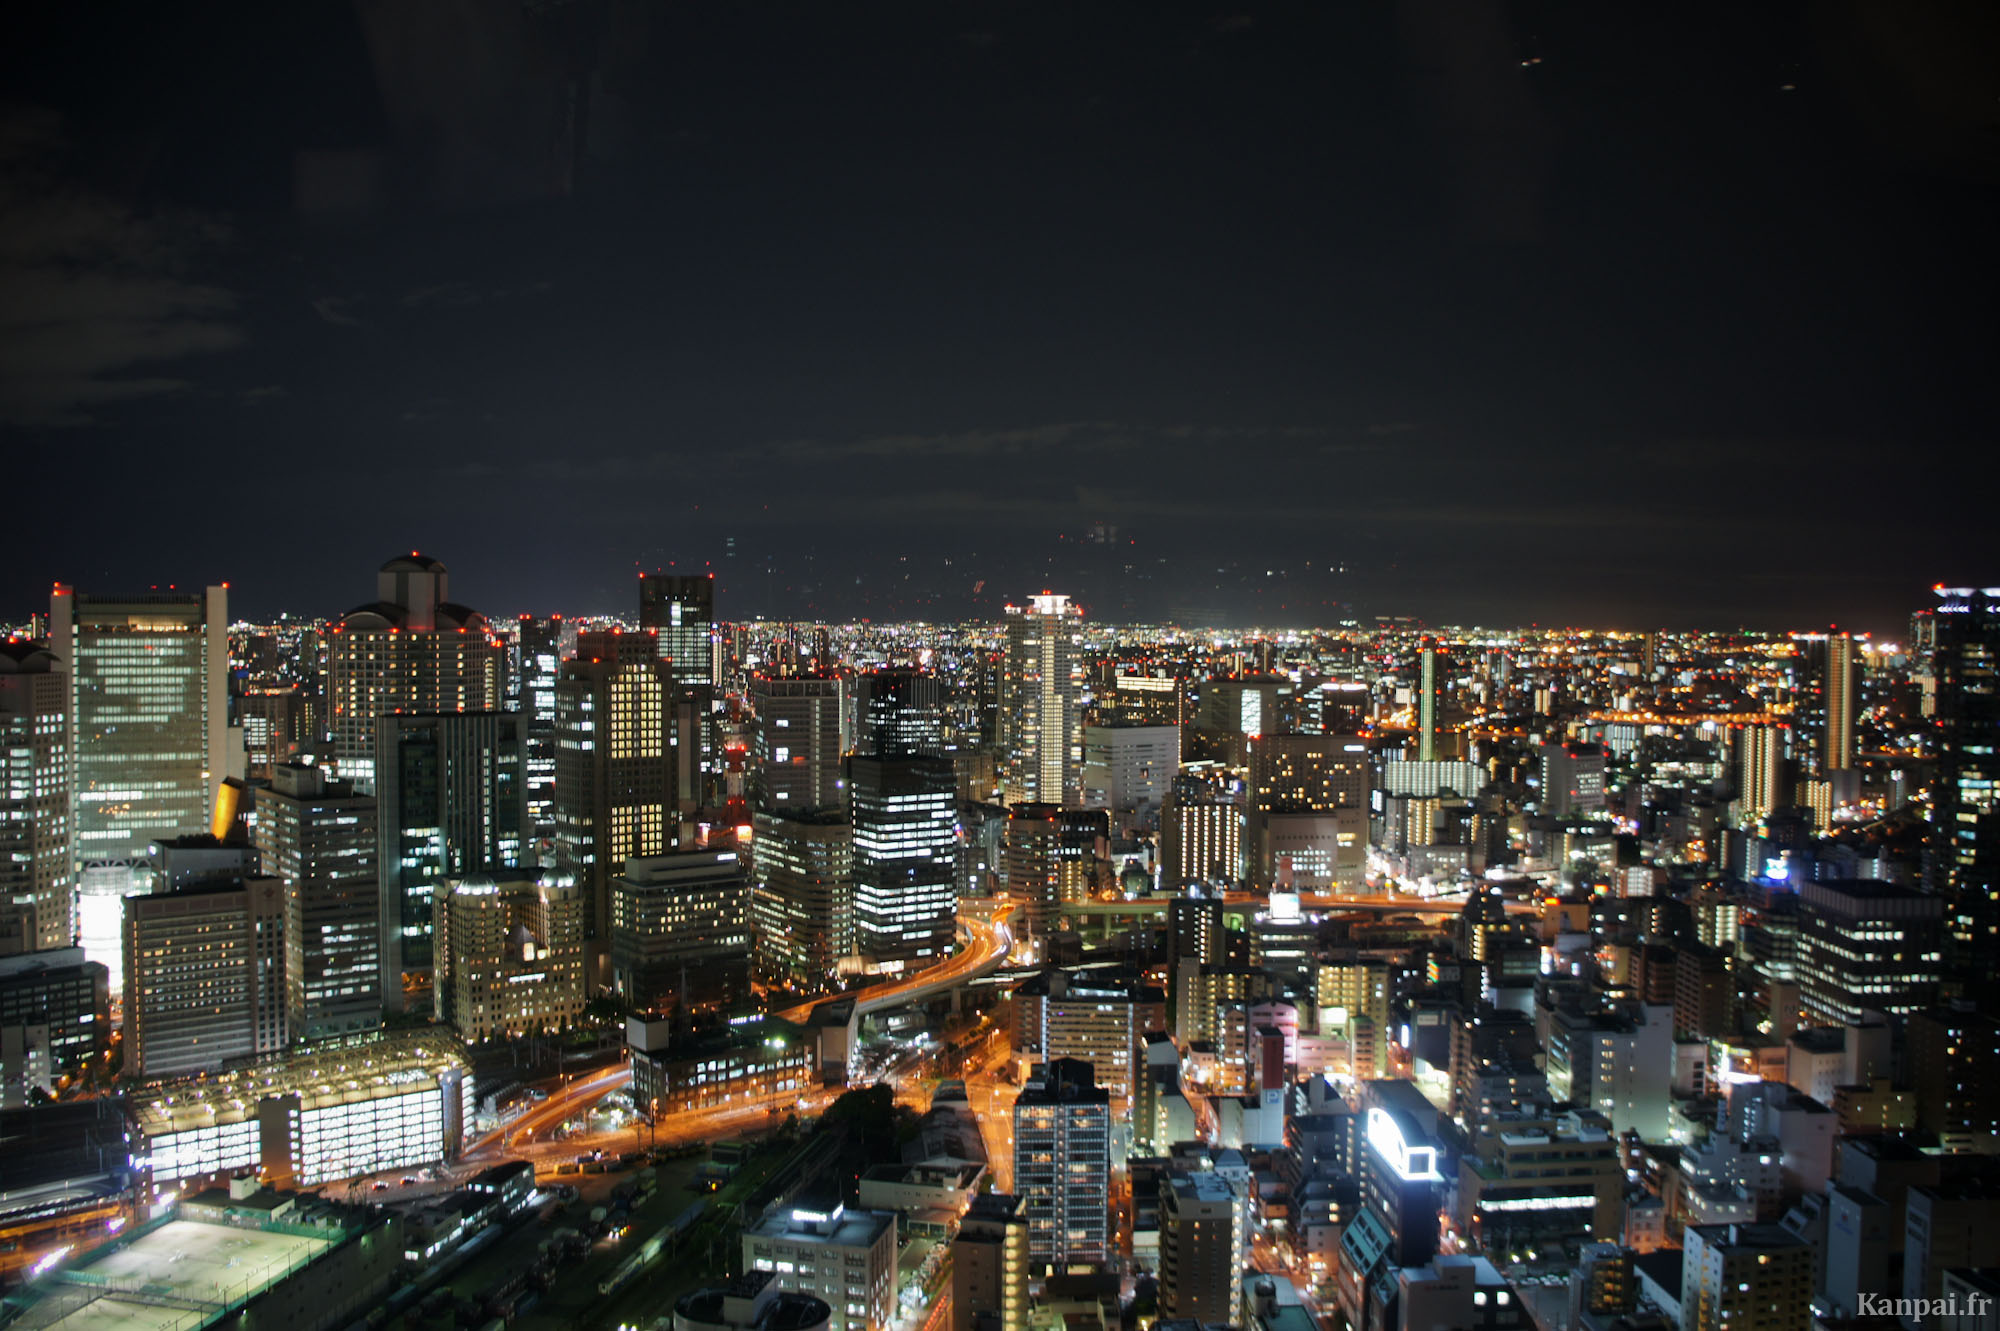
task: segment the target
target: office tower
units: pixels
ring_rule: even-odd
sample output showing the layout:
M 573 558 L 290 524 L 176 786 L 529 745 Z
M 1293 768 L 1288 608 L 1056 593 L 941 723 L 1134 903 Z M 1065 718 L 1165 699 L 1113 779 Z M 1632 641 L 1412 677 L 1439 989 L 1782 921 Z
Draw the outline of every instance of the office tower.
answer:
M 442 562 L 414 553 L 385 562 L 377 574 L 377 601 L 351 611 L 328 633 L 327 648 L 329 720 L 336 774 L 367 794 L 375 790 L 376 734 L 378 718 L 393 713 L 432 715 L 490 711 L 502 705 L 505 655 L 482 614 L 448 600 L 448 573 Z
M 1811 1325 L 1815 1259 L 1812 1246 L 1778 1224 L 1688 1225 L 1683 1240 L 1680 1326 L 1686 1331 L 1788 1331 Z
M 584 1001 L 584 930 L 587 912 L 584 894 L 566 874 L 546 873 L 538 877 L 472 875 L 439 880 L 434 898 L 436 955 L 434 1013 L 436 1021 L 454 1027 L 468 1044 L 569 1027 L 581 1017 Z
M 1101 1266 L 1109 1257 L 1110 1125 L 1108 1092 L 1096 1085 L 1090 1064 L 1064 1059 L 1046 1064 L 1040 1079 L 1024 1088 L 1013 1105 L 1014 1187 L 1028 1220 L 1030 1264 L 1063 1270 L 1073 1265 Z
M 65 947 L 0 958 L 0 1033 L 14 1031 L 23 1045 L 32 1044 L 44 1053 L 51 1077 L 71 1072 L 106 1052 L 110 1040 L 109 973 L 101 963 L 88 960 L 80 947 Z
M 1843 1026 L 1857 1023 L 1869 1011 L 1908 1017 L 1935 1004 L 1943 969 L 1944 932 L 1942 899 L 1882 882 L 1849 880 L 1807 883 L 1801 888 L 1800 977 L 1802 1006 L 1808 1018 L 1819 1024 Z
M 1789 802 L 1786 778 L 1787 727 L 1749 724 L 1731 731 L 1733 752 L 1731 758 L 1736 791 L 1735 818 L 1738 823 L 1751 823 L 1770 816 Z
M 656 634 L 659 655 L 671 664 L 674 680 L 683 687 L 720 686 L 715 627 L 715 575 L 642 574 L 640 585 L 640 626 Z
M 374 764 L 383 939 L 382 984 L 386 1010 L 401 1011 L 405 972 L 418 976 L 432 969 L 432 888 L 441 879 L 514 868 L 521 865 L 526 826 L 525 737 L 522 717 L 513 713 L 469 712 L 446 715 L 385 715 L 375 727 L 376 757 Z
M 1168 1173 L 1160 1182 L 1159 1310 L 1162 1317 L 1194 1319 L 1202 1323 L 1233 1323 L 1242 1298 L 1242 1277 L 1247 1261 L 1245 1200 L 1236 1187 L 1214 1171 Z
M 1420 656 L 1420 671 L 1418 705 L 1418 762 L 1436 761 L 1437 696 L 1436 666 L 1437 662 L 1437 646 L 1434 639 L 1427 637 L 1422 640 Z
M 756 970 L 764 982 L 816 991 L 826 986 L 855 947 L 852 827 L 838 810 L 788 815 L 760 812 L 754 816 L 751 849 L 754 881 L 752 907 L 756 932 Z
M 1995 925 L 1995 895 L 2000 892 L 2000 772 L 2000 589 L 1940 588 L 1934 623 L 1935 645 L 1930 662 L 1935 685 L 1938 767 L 1931 804 L 1932 838 L 1927 858 L 1927 885 L 1952 897 L 1956 913 L 1967 915 L 1971 928 L 1954 927 L 1978 940 L 1970 950 L 1989 949 L 2000 934 Z
M 798 1207 L 779 1208 L 758 1223 L 741 1229 L 743 1265 L 746 1272 L 773 1272 L 778 1285 L 787 1292 L 816 1295 L 832 1309 L 827 1331 L 891 1331 L 897 1310 L 898 1213 L 853 1209 L 837 1204 L 825 1209 Z
M 1070 606 L 1068 596 L 1045 594 L 1029 598 L 1027 606 L 1006 606 L 1004 662 L 1000 684 L 998 745 L 1005 765 L 1003 781 L 1006 802 L 1076 803 L 1080 773 L 1076 668 L 1079 611 Z
M 736 851 L 694 851 L 680 854 L 630 859 L 611 885 L 611 982 L 629 1005 L 640 1011 L 663 1014 L 726 1009 L 750 997 L 753 934 L 746 867 Z
M 1217 783 L 1190 776 L 1179 776 L 1170 785 L 1161 809 L 1159 843 L 1160 865 L 1159 883 L 1162 891 L 1179 892 L 1191 883 L 1235 885 L 1242 877 L 1244 807 L 1239 794 Z
M 74 922 L 71 800 L 73 792 L 69 683 L 51 652 L 19 641 L 0 643 L 0 954 L 68 948 L 74 940 Z
M 564 636 L 569 627 L 561 615 L 542 617 L 521 615 L 517 622 L 506 710 L 521 712 L 526 721 L 527 749 L 526 771 L 528 813 L 534 841 L 553 843 L 556 834 L 554 805 L 556 789 L 556 694 L 558 674 L 564 658 Z
M 1016 803 L 1011 808 L 1003 834 L 1001 882 L 1007 894 L 1024 904 L 1023 918 L 1028 935 L 1044 945 L 1057 929 L 1062 904 L 1089 899 L 1099 861 L 1100 845 L 1108 849 L 1108 821 L 1103 811 L 1067 809 L 1048 803 Z
M 679 844 L 672 701 L 675 691 L 668 664 L 661 660 L 651 634 L 584 633 L 577 638 L 577 655 L 561 665 L 555 688 L 555 861 L 576 880 L 587 898 L 588 983 L 594 988 L 606 983 L 610 928 L 610 885 L 630 858 L 667 855 Z
M 1373 766 L 1364 740 L 1358 735 L 1268 734 L 1251 738 L 1247 854 L 1251 879 L 1269 886 L 1287 878 L 1301 890 L 1335 891 L 1358 886 L 1365 865 L 1367 804 Z
M 2000 1153 L 2000 1019 L 1955 1005 L 1913 1015 L 1908 1022 L 1909 1060 L 1917 1100 L 1918 1122 L 1923 1129 L 1937 1134 L 1946 1151 Z
M 1385 1235 L 1390 1262 L 1397 1266 L 1421 1266 L 1437 1255 L 1439 1242 L 1439 1202 L 1444 1180 L 1437 1167 L 1439 1148 L 1409 1109 L 1395 1102 L 1399 1088 L 1415 1092 L 1412 1083 L 1372 1082 L 1366 1085 L 1378 1102 L 1367 1107 L 1361 1156 L 1363 1204 Z
M 1027 1331 L 1029 1324 L 1029 1227 L 1020 1198 L 1003 1192 L 976 1195 L 961 1222 L 952 1246 L 952 1331 Z
M 274 877 L 209 881 L 159 894 L 124 899 L 124 1063 L 128 1073 L 147 1078 L 220 1070 L 226 1062 L 280 1051 L 286 1043 L 285 896 L 283 884 Z
M 95 597 L 58 584 L 51 600 L 49 650 L 69 684 L 69 744 L 75 783 L 70 808 L 77 895 L 76 929 L 80 943 L 111 972 L 114 998 L 120 990 L 122 970 L 122 897 L 146 889 L 144 849 L 156 837 L 207 828 L 217 787 L 232 771 L 227 720 L 227 591 L 218 585 L 199 593 L 153 592 L 123 598 Z
M 759 676 L 750 682 L 750 703 L 755 716 L 752 757 L 757 775 L 757 801 L 760 807 L 780 812 L 841 807 L 846 801 L 840 766 L 847 746 L 844 739 L 845 685 L 838 677 L 797 677 L 769 678 Z
M 246 688 L 234 698 L 235 714 L 243 735 L 246 778 L 267 779 L 273 766 L 291 760 L 300 750 L 309 737 L 306 721 L 307 708 L 297 684 L 269 687 Z
M 870 966 L 889 971 L 919 968 L 951 952 L 956 926 L 956 776 L 950 759 L 938 757 L 891 758 L 856 756 L 849 762 L 856 950 Z
M 1203 966 L 1219 966 L 1228 959 L 1229 945 L 1224 916 L 1224 900 L 1220 894 L 1192 888 L 1184 895 L 1176 895 L 1169 900 L 1165 942 L 1169 1019 L 1176 1019 L 1181 1009 L 1181 993 L 1187 974 L 1198 974 Z
M 1828 638 L 1823 681 L 1823 728 L 1819 758 L 1822 771 L 1848 771 L 1857 768 L 1856 729 L 1859 711 L 1859 653 L 1856 641 L 1850 634 L 1836 634 Z
M 1201 686 L 1196 719 L 1197 728 L 1214 736 L 1254 737 L 1296 730 L 1297 711 L 1296 688 L 1290 677 L 1267 677 L 1212 679 Z
M 1170 784 L 1177 777 L 1181 753 L 1181 732 L 1178 726 L 1117 724 L 1086 725 L 1083 729 L 1083 762 L 1080 797 L 1085 807 L 1107 809 L 1117 831 L 1150 830 L 1155 827 Z
M 1542 812 L 1549 816 L 1561 818 L 1591 817 L 1600 814 L 1605 810 L 1605 754 L 1601 745 L 1574 741 L 1543 743 L 1540 750 L 1540 772 Z
M 892 667 L 857 676 L 852 685 L 855 720 L 854 751 L 879 756 L 932 756 L 942 751 L 946 742 L 944 693 L 938 677 L 909 667 Z
M 382 1024 L 382 922 L 375 799 L 355 793 L 351 784 L 329 779 L 319 767 L 285 762 L 272 770 L 270 787 L 257 793 L 254 838 L 264 873 L 282 881 L 285 897 L 287 1016 L 290 1040 L 304 1042 L 369 1030 Z
M 1014 1052 L 1047 1063 L 1069 1058 L 1090 1064 L 1099 1084 L 1117 1101 L 1129 1101 L 1133 1094 L 1133 1056 L 1147 1032 L 1165 1029 L 1165 1007 L 1162 992 L 1141 982 L 1135 975 L 1050 968 L 1029 979 L 1014 991 Z

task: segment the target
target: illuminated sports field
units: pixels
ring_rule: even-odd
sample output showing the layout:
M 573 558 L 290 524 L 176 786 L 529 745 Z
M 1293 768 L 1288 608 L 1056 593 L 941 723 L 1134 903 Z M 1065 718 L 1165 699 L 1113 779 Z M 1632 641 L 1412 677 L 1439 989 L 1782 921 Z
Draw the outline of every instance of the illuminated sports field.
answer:
M 241 1304 L 334 1244 L 333 1238 L 304 1237 L 177 1219 L 82 1268 L 92 1275 L 120 1283 L 137 1282 L 165 1296 L 220 1308 Z M 111 1291 L 50 1324 L 51 1331 L 164 1331 L 197 1323 L 202 1317 L 185 1307 L 164 1306 L 143 1301 L 145 1296 Z

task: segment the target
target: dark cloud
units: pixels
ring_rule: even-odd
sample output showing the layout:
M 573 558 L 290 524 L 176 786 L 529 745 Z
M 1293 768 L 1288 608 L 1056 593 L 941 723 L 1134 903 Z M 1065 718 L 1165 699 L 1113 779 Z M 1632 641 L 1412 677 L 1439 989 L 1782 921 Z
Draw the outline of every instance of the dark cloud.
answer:
M 190 385 L 180 372 L 189 359 L 231 349 L 243 340 L 233 293 L 193 275 L 199 260 L 227 241 L 227 230 L 212 218 L 186 214 L 142 216 L 114 200 L 61 177 L 59 168 L 65 145 L 54 116 L 19 112 L 0 118 L 0 321 L 0 426 L 71 427 L 92 424 L 100 408 L 183 391 Z

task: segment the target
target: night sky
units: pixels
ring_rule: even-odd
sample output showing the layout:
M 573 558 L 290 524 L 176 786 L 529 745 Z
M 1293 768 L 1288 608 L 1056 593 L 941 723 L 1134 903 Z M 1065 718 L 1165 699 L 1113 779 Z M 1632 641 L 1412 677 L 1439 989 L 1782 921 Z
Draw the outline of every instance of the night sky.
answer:
M 715 569 L 725 616 L 968 618 L 1045 586 L 1078 591 L 1095 617 L 1293 625 L 1402 614 L 1437 622 L 1867 628 L 1897 636 L 1934 581 L 2000 583 L 1994 538 L 2000 10 L 1984 0 L 1746 4 L 1155 3 L 673 4 L 636 0 L 223 0 L 81 5 L 40 1 L 11 10 L 0 127 L 0 428 L 16 530 L 0 575 L 0 620 L 44 607 L 52 579 L 102 591 L 229 579 L 239 613 L 335 614 L 372 597 L 375 565 L 416 546 L 450 564 L 456 597 L 491 613 L 634 611 L 636 569 Z

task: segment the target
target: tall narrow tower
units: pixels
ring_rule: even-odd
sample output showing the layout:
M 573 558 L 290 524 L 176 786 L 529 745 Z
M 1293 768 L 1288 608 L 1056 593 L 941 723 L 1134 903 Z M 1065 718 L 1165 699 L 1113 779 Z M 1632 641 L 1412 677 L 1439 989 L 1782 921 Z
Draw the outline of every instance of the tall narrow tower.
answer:
M 1421 648 L 1421 670 L 1418 727 L 1419 734 L 1418 761 L 1429 762 L 1435 760 L 1436 716 L 1436 643 L 1434 638 L 1424 637 Z
M 1081 759 L 1076 677 L 1077 624 L 1080 614 L 1065 595 L 1045 593 L 1029 598 L 1029 605 L 1006 607 L 1006 650 L 1001 683 L 999 741 L 1005 772 L 1003 783 L 1006 803 L 1034 802 L 1073 805 L 1079 802 Z

